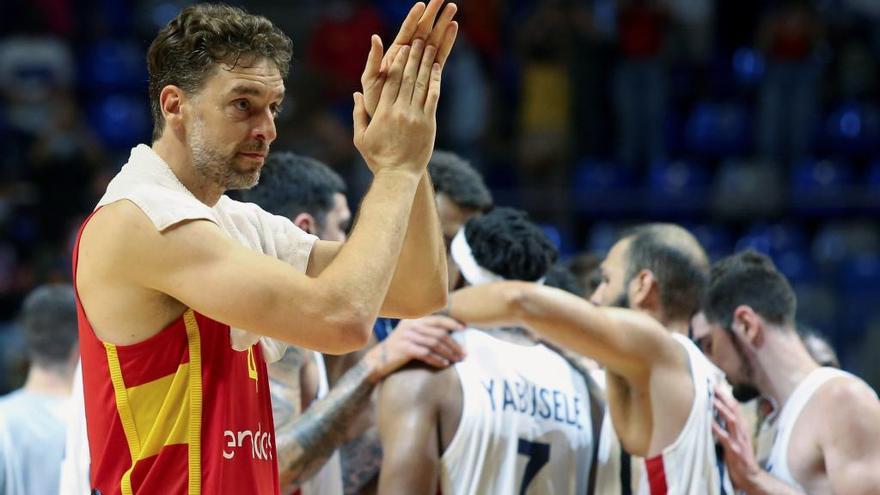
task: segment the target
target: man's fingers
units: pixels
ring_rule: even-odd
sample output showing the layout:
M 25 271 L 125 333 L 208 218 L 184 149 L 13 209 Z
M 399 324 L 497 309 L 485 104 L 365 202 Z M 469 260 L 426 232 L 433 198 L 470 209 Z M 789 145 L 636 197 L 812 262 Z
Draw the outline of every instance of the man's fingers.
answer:
M 441 65 L 435 62 L 432 67 L 427 95 L 424 110 L 427 115 L 432 116 L 436 116 L 437 108 L 440 94 L 441 82 Z
M 729 434 L 719 425 L 715 421 L 712 424 L 712 430 L 715 437 L 718 442 L 727 450 L 732 449 Z
M 443 34 L 442 41 L 438 43 L 431 43 L 438 47 L 437 55 L 435 58 L 442 68 L 445 64 L 454 45 L 458 31 L 458 24 L 456 21 L 452 21 L 444 30 Z
M 378 107 L 384 105 L 392 105 L 396 100 L 400 90 L 405 64 L 409 55 L 410 47 L 404 45 L 396 56 L 386 77 L 382 91 Z
M 408 105 L 412 103 L 415 86 L 421 59 L 425 48 L 424 41 L 420 39 L 416 39 L 410 49 L 409 54 L 404 71 L 401 86 L 399 93 L 398 100 Z
M 375 34 L 371 36 L 371 45 L 364 71 L 361 77 L 361 82 L 365 89 L 367 85 L 377 78 L 380 74 L 382 66 L 383 50 L 382 38 Z
M 457 331 L 462 330 L 466 327 L 456 320 L 447 316 L 439 315 L 432 315 L 422 318 L 421 321 L 428 325 L 441 328 L 448 331 Z
M 450 365 L 450 361 L 434 353 L 430 348 L 413 344 L 413 352 L 417 359 L 437 368 L 445 368 Z
M 423 109 L 429 85 L 432 66 L 435 58 L 436 48 L 429 44 L 424 50 L 414 87 L 411 104 Z
M 456 350 L 461 348 L 453 343 L 452 344 L 445 334 L 441 337 L 432 336 L 425 334 L 414 333 L 411 337 L 411 341 L 422 347 L 427 348 L 441 357 L 450 361 L 460 361 L 464 356 Z
M 401 25 L 401 27 L 393 43 L 403 45 L 410 44 L 415 33 L 419 26 L 419 22 L 425 12 L 426 6 L 423 2 L 417 2 L 411 9 Z
M 353 115 L 354 133 L 354 137 L 356 144 L 359 137 L 363 135 L 366 130 L 369 120 L 364 104 L 364 98 L 362 94 L 358 92 L 353 93 L 354 103 Z
M 427 39 L 431 33 L 434 26 L 437 15 L 445 0 L 430 0 L 424 12 L 419 20 L 417 29 L 414 36 L 416 38 Z
M 451 3 L 444 8 L 432 30 L 427 38 L 428 43 L 436 46 L 440 46 L 446 34 L 446 30 L 457 12 L 457 4 Z

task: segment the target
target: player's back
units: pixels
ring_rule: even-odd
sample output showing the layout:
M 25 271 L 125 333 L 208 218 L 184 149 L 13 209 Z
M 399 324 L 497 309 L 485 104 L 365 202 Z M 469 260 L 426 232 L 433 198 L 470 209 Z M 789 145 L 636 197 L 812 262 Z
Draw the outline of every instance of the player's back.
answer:
M 586 493 L 593 451 L 589 396 L 585 378 L 561 356 L 542 345 L 520 345 L 498 339 L 480 331 L 470 329 L 455 335 L 468 352 L 468 358 L 454 365 L 462 390 L 461 420 L 455 434 L 441 457 L 441 487 L 444 495 L 475 495 L 502 494 L 557 495 Z

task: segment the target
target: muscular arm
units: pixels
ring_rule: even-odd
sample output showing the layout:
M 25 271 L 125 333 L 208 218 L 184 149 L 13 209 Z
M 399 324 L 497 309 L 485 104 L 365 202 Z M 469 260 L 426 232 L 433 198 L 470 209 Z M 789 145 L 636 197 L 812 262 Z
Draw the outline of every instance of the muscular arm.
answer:
M 835 419 L 825 422 L 826 427 L 821 429 L 822 446 L 827 473 L 833 492 L 841 494 L 864 495 L 875 493 L 880 484 L 880 402 L 871 390 L 863 383 L 851 379 L 840 386 L 830 388 L 823 405 L 827 408 L 826 417 Z M 846 404 L 846 415 L 838 419 L 840 404 Z
M 383 457 L 379 485 L 379 494 L 387 495 L 433 494 L 437 492 L 440 467 L 437 423 L 440 414 L 436 395 L 438 388 L 432 385 L 434 375 L 423 369 L 410 368 L 399 371 L 385 380 L 380 390 L 379 409 L 379 429 L 383 452 Z
M 333 453 L 346 439 L 348 423 L 367 403 L 375 384 L 368 365 L 362 360 L 345 374 L 327 396 L 316 402 L 294 421 L 286 422 L 276 416 L 276 423 L 284 424 L 276 432 L 276 444 L 281 485 L 308 480 L 323 466 Z
M 467 323 L 482 326 L 498 326 L 502 325 L 525 326 L 552 342 L 598 361 L 615 373 L 630 379 L 643 378 L 659 363 L 677 363 L 682 359 L 680 351 L 665 329 L 653 318 L 630 310 L 615 308 L 600 308 L 581 298 L 557 289 L 524 282 L 502 282 L 463 289 L 450 296 L 450 316 Z
M 447 273 L 445 247 L 437 213 L 433 189 L 428 173 L 426 171 L 420 179 L 413 204 L 399 260 L 388 291 L 380 310 L 382 316 L 397 318 L 416 318 L 440 309 L 446 304 L 447 288 Z M 342 248 L 342 243 L 319 240 L 309 260 L 308 275 L 317 277 L 325 268 L 331 264 Z

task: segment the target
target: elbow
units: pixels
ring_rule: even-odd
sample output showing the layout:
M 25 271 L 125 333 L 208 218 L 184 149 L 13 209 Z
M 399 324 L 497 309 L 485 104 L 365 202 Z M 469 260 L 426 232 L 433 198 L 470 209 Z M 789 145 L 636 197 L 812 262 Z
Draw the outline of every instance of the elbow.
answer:
M 441 289 L 423 292 L 423 293 L 399 302 L 396 306 L 393 316 L 399 319 L 417 319 L 437 312 L 446 308 L 448 303 L 448 293 L 445 287 Z
M 377 315 L 368 312 L 355 309 L 346 311 L 344 316 L 331 323 L 335 336 L 332 343 L 328 343 L 327 347 L 323 352 L 335 355 L 342 355 L 362 349 L 368 345 L 373 332 L 373 326 Z

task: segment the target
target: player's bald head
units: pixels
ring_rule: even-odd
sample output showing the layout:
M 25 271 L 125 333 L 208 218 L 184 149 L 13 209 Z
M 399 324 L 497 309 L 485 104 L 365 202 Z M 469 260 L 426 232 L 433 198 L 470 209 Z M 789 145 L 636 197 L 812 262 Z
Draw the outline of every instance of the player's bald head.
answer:
M 673 224 L 656 223 L 641 225 L 627 232 L 620 242 L 625 249 L 626 255 L 626 280 L 630 280 L 643 270 L 650 270 L 657 281 L 663 312 L 671 319 L 688 319 L 698 311 L 702 296 L 708 282 L 710 267 L 709 259 L 701 245 L 692 234 L 680 226 Z

